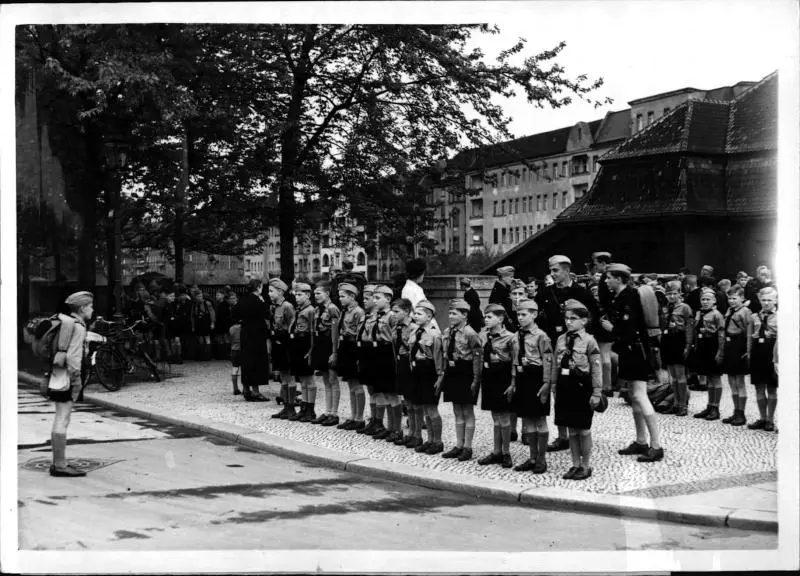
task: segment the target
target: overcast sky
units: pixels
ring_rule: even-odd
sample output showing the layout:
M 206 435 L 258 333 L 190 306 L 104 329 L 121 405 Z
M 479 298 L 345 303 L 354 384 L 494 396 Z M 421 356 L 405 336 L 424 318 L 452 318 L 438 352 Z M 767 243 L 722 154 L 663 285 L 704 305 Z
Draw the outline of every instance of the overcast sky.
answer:
M 734 0 L 693 2 L 679 0 L 620 2 L 611 0 L 593 2 L 576 0 L 554 2 L 476 3 L 477 12 L 483 17 L 488 14 L 501 27 L 502 35 L 481 35 L 479 43 L 487 54 L 494 54 L 512 44 L 518 36 L 528 40 L 527 55 L 553 47 L 563 40 L 567 46 L 557 60 L 573 78 L 580 74 L 603 78 L 605 83 L 596 95 L 612 97 L 615 103 L 598 109 L 581 102 L 556 110 L 547 108 L 540 110 L 528 104 L 522 97 L 506 105 L 507 112 L 514 118 L 511 128 L 516 137 L 568 126 L 578 121 L 589 121 L 602 118 L 606 111 L 626 109 L 628 101 L 689 86 L 702 89 L 710 89 L 743 81 L 757 81 L 781 66 L 781 53 L 786 51 L 787 2 L 760 0 L 748 2 Z

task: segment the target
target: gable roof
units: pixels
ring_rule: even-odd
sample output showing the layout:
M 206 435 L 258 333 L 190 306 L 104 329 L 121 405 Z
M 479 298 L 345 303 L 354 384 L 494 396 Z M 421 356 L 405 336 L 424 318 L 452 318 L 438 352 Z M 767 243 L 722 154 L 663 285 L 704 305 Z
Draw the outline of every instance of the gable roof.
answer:
M 595 135 L 593 147 L 597 147 L 611 143 L 620 140 L 624 140 L 630 137 L 631 126 L 630 113 L 630 109 L 627 109 L 619 111 L 613 112 L 608 112 L 600 124 Z
M 731 105 L 725 150 L 728 154 L 777 149 L 778 97 L 777 93 L 778 83 L 778 75 L 776 70 L 757 84 L 741 94 Z

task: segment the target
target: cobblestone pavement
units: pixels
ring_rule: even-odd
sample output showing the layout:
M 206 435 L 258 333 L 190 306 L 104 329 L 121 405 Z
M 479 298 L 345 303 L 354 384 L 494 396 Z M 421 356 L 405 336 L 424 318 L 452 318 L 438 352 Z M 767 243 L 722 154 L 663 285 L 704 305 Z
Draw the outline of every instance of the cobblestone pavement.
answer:
M 660 415 L 662 439 L 666 452 L 664 461 L 651 464 L 639 464 L 634 457 L 619 456 L 616 451 L 635 438 L 631 409 L 619 398 L 611 398 L 607 412 L 595 415 L 592 432 L 594 442 L 592 478 L 581 482 L 562 480 L 561 475 L 572 465 L 569 451 L 548 454 L 548 472 L 541 475 L 517 472 L 497 466 L 480 467 L 475 460 L 493 449 L 491 415 L 476 408 L 475 459 L 464 463 L 435 456 L 421 455 L 402 447 L 335 428 L 270 419 L 279 407 L 273 400 L 266 403 L 246 403 L 241 396 L 232 396 L 228 363 L 223 362 L 204 362 L 173 367 L 173 377 L 161 383 L 135 383 L 109 395 L 109 399 L 145 404 L 155 410 L 233 424 L 352 455 L 459 474 L 547 487 L 553 486 L 597 493 L 643 495 L 654 498 L 677 496 L 777 480 L 777 434 L 686 417 Z M 454 444 L 455 435 L 451 405 L 443 403 L 439 406 L 443 421 L 443 439 L 446 449 Z M 691 392 L 690 414 L 700 411 L 706 406 L 706 393 Z M 530 455 L 527 447 L 516 441 L 510 448 L 515 465 Z M 758 418 L 754 389 L 748 385 L 749 401 L 746 414 L 749 422 Z M 349 415 L 348 394 L 343 382 L 339 415 Z M 732 411 L 729 393 L 726 387 L 720 409 L 724 418 Z M 317 413 L 324 407 L 324 389 L 318 376 Z M 279 386 L 273 382 L 263 392 L 271 399 L 277 393 Z M 106 392 L 98 386 L 91 386 L 90 392 Z M 551 439 L 557 433 L 550 417 Z

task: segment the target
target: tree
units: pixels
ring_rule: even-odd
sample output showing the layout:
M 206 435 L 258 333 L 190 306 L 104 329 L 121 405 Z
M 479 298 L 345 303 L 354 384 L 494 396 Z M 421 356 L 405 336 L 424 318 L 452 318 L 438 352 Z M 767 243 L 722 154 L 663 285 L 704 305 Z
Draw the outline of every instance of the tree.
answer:
M 570 80 L 559 65 L 544 66 L 561 52 L 565 45 L 525 58 L 521 64 L 510 63 L 524 51 L 524 39 L 502 52 L 496 63 L 488 63 L 480 50 L 467 51 L 466 44 L 474 33 L 498 34 L 500 30 L 486 26 L 363 26 L 300 25 L 259 27 L 253 31 L 263 74 L 273 79 L 268 114 L 280 114 L 279 167 L 275 184 L 278 192 L 282 275 L 286 280 L 293 277 L 293 239 L 300 213 L 310 204 L 325 200 L 360 217 L 370 217 L 373 209 L 357 202 L 374 190 L 394 186 L 392 179 L 404 179 L 466 142 L 474 146 L 508 137 L 508 118 L 493 97 L 510 97 L 520 89 L 534 106 L 559 107 L 570 103 L 573 97 L 584 98 L 603 83 L 599 80 L 591 82 L 583 75 Z M 383 197 L 393 201 L 384 208 L 396 209 L 396 199 L 384 193 Z M 385 210 L 381 222 L 392 217 L 391 210 Z

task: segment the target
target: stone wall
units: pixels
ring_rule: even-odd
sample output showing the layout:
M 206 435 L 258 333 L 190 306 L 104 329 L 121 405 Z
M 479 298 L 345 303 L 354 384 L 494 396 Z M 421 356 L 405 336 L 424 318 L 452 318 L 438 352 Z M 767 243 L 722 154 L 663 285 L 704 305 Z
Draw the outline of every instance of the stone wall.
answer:
M 472 286 L 477 292 L 481 299 L 481 307 L 484 308 L 488 303 L 488 298 L 493 285 L 496 280 L 496 276 L 471 275 L 443 275 L 439 276 L 426 276 L 421 285 L 429 301 L 435 306 L 437 311 L 436 316 L 437 321 L 442 329 L 448 325 L 448 304 L 451 299 L 464 296 L 459 284 L 459 279 L 466 276 L 472 280 Z

